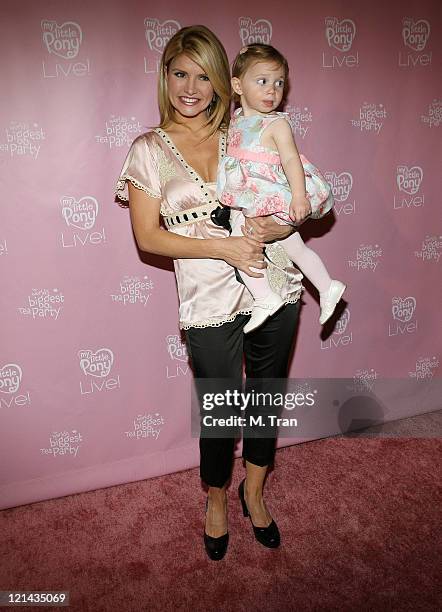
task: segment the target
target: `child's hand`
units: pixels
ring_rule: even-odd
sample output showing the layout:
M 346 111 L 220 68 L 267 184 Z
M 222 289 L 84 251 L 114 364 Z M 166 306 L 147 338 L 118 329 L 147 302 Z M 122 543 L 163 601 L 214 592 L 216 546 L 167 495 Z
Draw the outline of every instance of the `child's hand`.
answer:
M 290 219 L 294 222 L 299 223 L 306 219 L 312 212 L 310 203 L 307 197 L 305 196 L 293 196 L 289 209 L 289 213 Z

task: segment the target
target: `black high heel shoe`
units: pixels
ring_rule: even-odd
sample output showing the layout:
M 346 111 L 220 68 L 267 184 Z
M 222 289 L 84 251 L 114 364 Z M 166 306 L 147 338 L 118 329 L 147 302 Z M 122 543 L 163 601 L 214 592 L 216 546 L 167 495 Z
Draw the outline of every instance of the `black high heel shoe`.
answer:
M 223 535 L 217 538 L 215 538 L 206 534 L 204 529 L 204 542 L 206 551 L 208 555 L 211 560 L 221 560 L 225 556 L 227 549 L 229 539 L 229 535 L 228 531 Z M 208 507 L 208 499 L 206 499 L 206 514 Z
M 244 517 L 249 517 L 251 522 L 256 540 L 266 547 L 273 548 L 277 548 L 280 544 L 280 534 L 277 525 L 273 519 L 268 527 L 256 527 L 253 523 L 245 501 L 244 492 L 244 488 L 245 478 L 239 485 L 238 492 L 242 507 Z

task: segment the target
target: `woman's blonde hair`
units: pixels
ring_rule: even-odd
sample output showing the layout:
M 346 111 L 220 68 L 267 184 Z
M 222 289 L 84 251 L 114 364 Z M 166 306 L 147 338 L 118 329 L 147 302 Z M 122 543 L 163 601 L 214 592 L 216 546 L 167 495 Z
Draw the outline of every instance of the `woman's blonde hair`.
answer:
M 285 57 L 276 49 L 272 46 L 266 44 L 256 43 L 245 46 L 241 49 L 234 61 L 232 67 L 232 77 L 241 78 L 252 65 L 258 62 L 271 61 L 283 68 L 286 80 L 284 84 L 285 93 L 288 85 L 287 78 L 288 80 L 289 68 L 288 63 Z M 235 101 L 239 101 L 239 96 L 234 92 L 234 97 Z
M 167 75 L 170 64 L 174 58 L 183 53 L 200 66 L 208 77 L 214 90 L 214 98 L 207 110 L 207 121 L 205 125 L 210 127 L 209 135 L 213 134 L 220 128 L 227 129 L 230 119 L 230 110 L 231 94 L 230 75 L 228 59 L 224 48 L 218 38 L 207 28 L 201 25 L 195 25 L 182 28 L 170 39 L 164 50 L 161 60 L 158 83 L 158 101 L 160 113 L 160 128 L 168 126 L 173 119 L 174 111 L 169 99 L 167 84 Z

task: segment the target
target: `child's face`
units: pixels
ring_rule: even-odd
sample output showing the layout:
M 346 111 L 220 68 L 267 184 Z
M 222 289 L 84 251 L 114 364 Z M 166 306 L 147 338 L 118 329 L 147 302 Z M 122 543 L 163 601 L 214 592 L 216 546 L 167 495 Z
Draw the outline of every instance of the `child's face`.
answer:
M 284 91 L 285 77 L 284 68 L 271 61 L 253 63 L 240 78 L 232 77 L 232 88 L 241 98 L 241 103 L 245 116 L 258 113 L 269 113 L 273 111 L 280 105 Z

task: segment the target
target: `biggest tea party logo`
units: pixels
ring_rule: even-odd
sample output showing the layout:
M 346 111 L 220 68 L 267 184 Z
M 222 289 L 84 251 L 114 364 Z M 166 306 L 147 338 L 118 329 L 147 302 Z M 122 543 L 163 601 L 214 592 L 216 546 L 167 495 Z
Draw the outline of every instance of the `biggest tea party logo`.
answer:
M 24 121 L 17 121 L 13 120 L 5 130 L 6 138 L 6 142 L 0 144 L 0 150 L 9 153 L 10 157 L 29 157 L 34 160 L 37 160 L 41 147 L 41 143 L 46 139 L 46 135 L 42 127 L 36 122 L 31 123 Z

